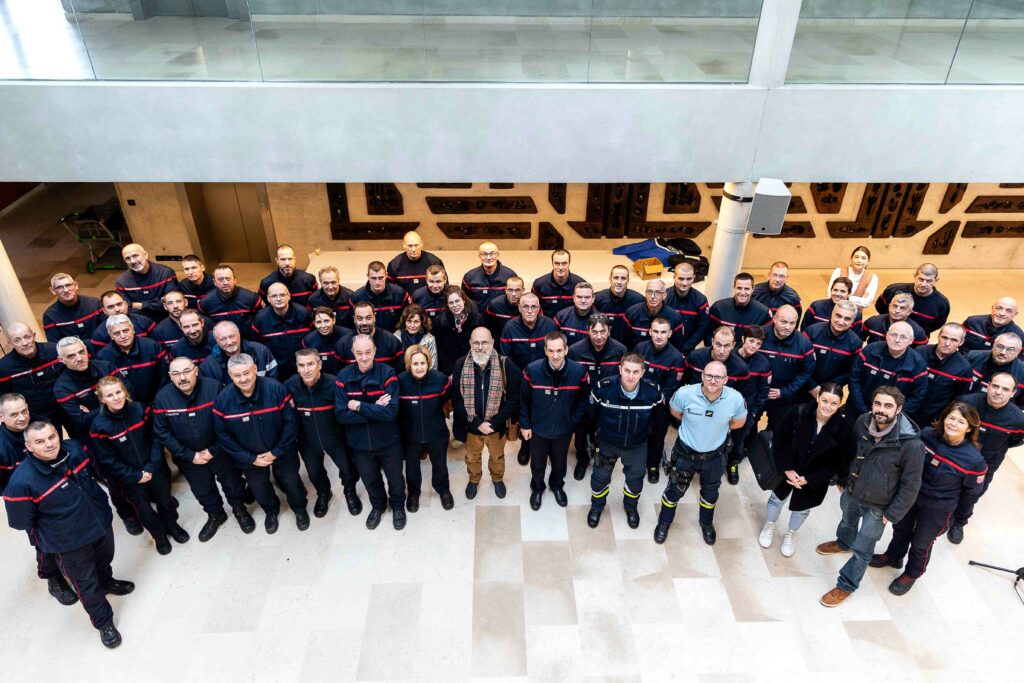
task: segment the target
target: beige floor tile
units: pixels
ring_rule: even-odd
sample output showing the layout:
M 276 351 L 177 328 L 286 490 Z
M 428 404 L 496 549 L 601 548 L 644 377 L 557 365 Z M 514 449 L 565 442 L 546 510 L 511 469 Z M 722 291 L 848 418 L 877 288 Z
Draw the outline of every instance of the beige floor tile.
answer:
M 472 675 L 479 677 L 504 676 L 523 676 L 526 672 L 526 646 L 523 599 L 523 584 L 519 582 L 478 582 L 474 586 L 473 611 L 473 628 L 471 666 Z
M 411 584 L 384 583 L 374 585 L 371 592 L 356 678 L 363 680 L 407 680 L 415 678 L 418 665 L 416 657 L 418 650 L 418 616 L 421 604 L 422 584 Z
M 532 542 L 523 544 L 524 583 L 523 587 L 525 622 L 528 627 L 571 625 L 577 624 L 577 618 L 569 543 L 565 542 Z

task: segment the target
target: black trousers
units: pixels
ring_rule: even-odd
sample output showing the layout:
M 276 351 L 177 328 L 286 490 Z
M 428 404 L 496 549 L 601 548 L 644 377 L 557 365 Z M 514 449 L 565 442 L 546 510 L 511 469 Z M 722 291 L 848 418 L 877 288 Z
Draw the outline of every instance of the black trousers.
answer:
M 958 506 L 955 510 L 953 517 L 954 523 L 962 526 L 966 525 L 969 519 L 973 514 L 974 508 L 979 499 L 986 493 L 993 479 L 995 472 L 1001 465 L 1005 458 L 1005 453 L 987 462 L 988 470 L 981 490 L 975 494 L 967 494 L 961 495 Z
M 371 450 L 353 450 L 355 463 L 373 509 L 382 512 L 387 509 L 389 501 L 393 510 L 403 509 L 405 504 L 405 482 L 403 474 L 403 457 L 401 445 L 397 442 L 387 447 Z M 385 492 L 384 479 L 387 478 L 387 489 Z
M 655 407 L 651 412 L 649 424 L 650 430 L 647 447 L 646 468 L 651 469 L 659 468 L 664 455 L 665 441 L 669 426 L 669 408 L 664 404 Z
M 359 475 L 348 448 L 343 444 L 330 450 L 300 449 L 300 455 L 308 477 L 318 497 L 330 494 L 331 490 L 331 484 L 325 464 L 325 455 L 331 459 L 338 468 L 340 477 L 344 491 L 354 491 Z
M 194 496 L 207 514 L 216 514 L 224 511 L 224 501 L 217 486 L 218 481 L 232 510 L 244 505 L 245 485 L 241 474 L 233 462 L 227 455 L 215 455 L 206 465 L 199 465 L 189 462 L 177 461 L 178 466 L 187 481 Z
M 893 526 L 893 536 L 885 552 L 890 558 L 901 559 L 907 555 L 906 573 L 913 578 L 918 578 L 925 573 L 934 541 L 947 530 L 955 508 L 947 501 L 939 501 L 920 495 L 914 505 L 900 521 Z
M 178 515 L 171 499 L 171 491 L 169 477 L 158 466 L 147 483 L 139 483 L 125 484 L 125 492 L 140 522 L 153 537 L 158 541 L 164 540 L 172 526 L 177 523 Z
M 447 464 L 447 454 L 449 438 L 447 434 L 442 438 L 428 443 L 410 443 L 405 445 L 405 475 L 408 495 L 417 497 L 421 494 L 422 478 L 420 459 L 422 452 L 426 449 L 431 465 L 431 486 L 438 494 L 450 492 L 449 474 Z
M 114 509 L 119 518 L 125 521 L 138 519 L 136 511 L 128 499 L 124 484 L 119 480 L 114 477 L 107 476 L 105 472 L 101 469 L 94 460 L 91 460 L 92 466 L 92 473 L 95 480 L 101 483 L 107 488 L 110 499 Z
M 103 537 L 89 544 L 73 550 L 55 554 L 57 563 L 88 614 L 94 627 L 100 629 L 113 624 L 113 611 L 106 597 L 106 588 L 112 580 L 111 564 L 114 556 L 114 535 L 110 527 Z
M 549 459 L 551 463 L 551 470 L 548 480 L 548 486 L 552 489 L 563 489 L 567 467 L 567 457 L 571 435 L 560 436 L 555 438 L 548 438 L 537 435 L 535 431 L 528 441 L 531 456 L 530 465 L 532 474 L 531 481 L 531 491 L 541 491 L 545 489 L 544 477 Z
M 275 460 L 269 467 L 249 466 L 244 469 L 245 478 L 258 503 L 265 513 L 276 514 L 280 513 L 280 503 L 271 480 L 271 475 L 284 492 L 289 505 L 293 511 L 305 510 L 307 506 L 307 492 L 299 474 L 299 458 L 294 456 Z
M 719 497 L 721 481 L 725 468 L 723 454 L 702 460 L 695 460 L 679 454 L 678 449 L 674 449 L 673 454 L 676 458 L 675 469 L 683 476 L 675 483 L 669 482 L 663 494 L 659 522 L 672 523 L 678 502 L 686 492 L 694 475 L 699 477 L 699 522 L 704 525 L 713 523 L 714 510 Z
M 585 416 L 578 421 L 574 433 L 574 442 L 576 462 L 579 463 L 588 464 L 591 459 L 591 454 L 590 450 L 592 446 L 597 443 L 596 438 L 596 427 L 589 417 Z
M 61 575 L 56 555 L 41 551 L 38 547 L 34 547 L 36 555 L 37 569 L 37 574 L 40 579 L 46 580 L 51 578 L 55 578 Z
M 644 485 L 645 465 L 649 456 L 647 444 L 629 448 L 622 448 L 606 443 L 599 443 L 600 455 L 593 468 L 591 479 L 592 497 L 591 504 L 596 507 L 606 506 L 615 461 L 621 461 L 625 479 L 625 485 L 623 491 L 623 504 L 627 507 L 636 507 Z
M 763 412 L 755 414 L 748 414 L 748 418 L 743 427 L 731 431 L 730 435 L 732 439 L 732 448 L 727 456 L 727 460 L 731 463 L 740 463 L 746 456 L 746 449 L 750 447 L 758 433 L 757 425 Z

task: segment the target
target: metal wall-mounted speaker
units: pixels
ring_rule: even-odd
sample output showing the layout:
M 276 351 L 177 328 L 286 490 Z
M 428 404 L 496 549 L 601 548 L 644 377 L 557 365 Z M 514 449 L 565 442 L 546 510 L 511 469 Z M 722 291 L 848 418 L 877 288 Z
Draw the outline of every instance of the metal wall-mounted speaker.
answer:
M 781 233 L 783 225 L 792 197 L 791 193 L 782 180 L 767 178 L 763 178 L 758 181 L 753 199 L 749 216 L 746 227 L 748 233 L 767 235 L 777 235 Z

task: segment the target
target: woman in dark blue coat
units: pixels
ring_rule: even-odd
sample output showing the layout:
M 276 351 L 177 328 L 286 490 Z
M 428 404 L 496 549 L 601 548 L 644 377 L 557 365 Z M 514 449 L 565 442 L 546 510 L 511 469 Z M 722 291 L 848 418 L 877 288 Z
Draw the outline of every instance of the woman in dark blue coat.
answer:
M 419 344 L 408 347 L 405 356 L 406 371 L 399 375 L 399 419 L 405 458 L 407 488 L 407 508 L 410 513 L 418 510 L 422 479 L 420 467 L 421 454 L 426 451 L 431 461 L 432 473 L 432 486 L 439 495 L 444 509 L 452 509 L 454 502 L 450 489 L 447 461 L 449 434 L 443 408 L 450 397 L 451 383 L 449 378 L 441 372 L 430 369 L 432 358 L 429 350 Z

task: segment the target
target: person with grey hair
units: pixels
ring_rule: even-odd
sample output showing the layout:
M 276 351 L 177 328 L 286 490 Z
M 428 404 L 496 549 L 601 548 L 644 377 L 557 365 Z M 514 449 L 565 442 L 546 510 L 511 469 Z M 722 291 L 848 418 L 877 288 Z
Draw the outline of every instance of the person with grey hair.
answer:
M 65 417 L 59 408 L 54 395 L 55 382 L 65 367 L 59 361 L 55 344 L 38 342 L 34 331 L 21 322 L 13 322 L 5 330 L 13 351 L 0 358 L 0 393 L 17 392 L 24 396 L 33 415 L 38 418 L 44 418 L 54 423 L 59 430 L 64 425 Z
M 905 403 L 901 405 L 906 416 L 916 411 L 923 400 L 927 390 L 928 376 L 927 368 L 921 356 L 910 350 L 914 332 L 911 325 L 904 320 L 893 324 L 886 333 L 885 341 L 870 343 L 860 350 L 854 360 L 850 375 L 849 389 L 850 393 L 846 406 L 846 416 L 851 422 L 870 410 L 869 399 L 879 387 L 886 385 L 898 387 L 905 398 Z
M 862 337 L 867 344 L 884 339 L 889 328 L 897 322 L 906 322 L 913 331 L 913 346 L 922 346 L 928 344 L 929 334 L 920 325 L 911 318 L 915 304 L 914 298 L 908 293 L 899 292 L 894 294 L 888 308 L 888 312 L 870 317 L 863 322 L 862 331 Z
M 811 343 L 814 350 L 815 362 L 811 377 L 801 393 L 801 401 L 805 403 L 816 402 L 821 387 L 827 383 L 834 383 L 842 387 L 848 385 L 853 361 L 862 344 L 860 337 L 854 330 L 854 326 L 860 314 L 855 302 L 847 300 L 841 300 L 834 303 L 827 322 L 810 324 L 803 333 Z
M 889 285 L 878 298 L 875 306 L 878 313 L 885 313 L 898 292 L 912 295 L 913 300 L 912 319 L 929 335 L 943 326 L 947 321 L 950 311 L 950 301 L 935 286 L 939 278 L 938 268 L 932 263 L 923 263 L 916 269 L 913 283 L 900 283 Z
M 97 351 L 111 343 L 111 339 L 105 323 L 111 317 L 115 315 L 127 315 L 132 324 L 137 336 L 147 336 L 155 330 L 156 322 L 147 316 L 129 310 L 127 299 L 119 292 L 112 290 L 100 294 L 103 316 L 94 329 L 89 343 L 92 350 Z
M 98 298 L 79 294 L 79 284 L 72 275 L 60 272 L 51 276 L 49 292 L 55 297 L 55 301 L 44 312 L 42 317 L 43 329 L 48 341 L 55 342 L 68 335 L 76 335 L 85 339 L 89 339 L 96 327 L 102 320 L 102 304 Z
M 917 425 L 923 428 L 930 425 L 935 418 L 943 411 L 950 402 L 970 392 L 974 382 L 970 363 L 959 350 L 965 340 L 965 329 L 958 323 L 947 323 L 940 328 L 937 343 L 913 349 L 924 359 L 928 373 L 928 384 L 924 399 L 915 411 L 909 415 Z
M 218 380 L 223 387 L 230 383 L 228 372 L 228 360 L 236 354 L 246 354 L 254 360 L 258 376 L 278 379 L 278 363 L 268 348 L 259 342 L 243 339 L 238 326 L 233 322 L 225 320 L 216 324 L 213 329 L 213 337 L 216 345 L 200 366 L 200 375 Z
M 230 456 L 242 470 L 252 492 L 265 514 L 265 529 L 268 534 L 277 532 L 280 503 L 270 479 L 270 473 L 285 492 L 290 507 L 295 515 L 297 528 L 301 531 L 308 529 L 310 522 L 307 510 L 307 492 L 299 474 L 299 460 L 296 448 L 298 430 L 294 402 L 285 386 L 273 378 L 259 376 L 254 358 L 245 352 L 231 356 L 226 365 L 230 383 L 220 392 L 213 406 L 214 424 L 218 447 Z
M 130 303 L 131 309 L 149 317 L 158 322 L 167 316 L 162 304 L 162 297 L 169 291 L 179 290 L 175 272 L 168 266 L 150 261 L 148 253 L 141 245 L 133 243 L 122 247 L 122 257 L 128 268 L 115 280 L 115 287 Z
M 137 336 L 132 323 L 126 315 L 114 315 L 106 321 L 106 327 L 113 342 L 97 352 L 97 358 L 112 365 L 115 373 L 119 374 L 128 380 L 133 399 L 147 405 L 151 404 L 157 392 L 166 381 L 166 361 L 167 353 L 158 342 L 148 338 Z

